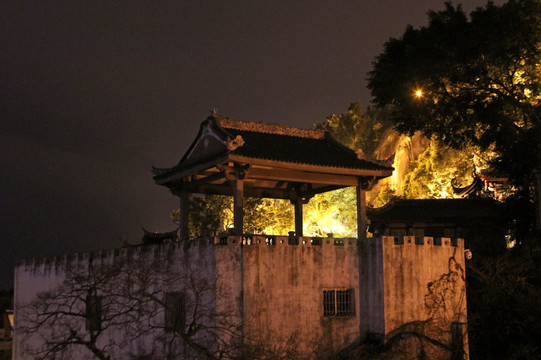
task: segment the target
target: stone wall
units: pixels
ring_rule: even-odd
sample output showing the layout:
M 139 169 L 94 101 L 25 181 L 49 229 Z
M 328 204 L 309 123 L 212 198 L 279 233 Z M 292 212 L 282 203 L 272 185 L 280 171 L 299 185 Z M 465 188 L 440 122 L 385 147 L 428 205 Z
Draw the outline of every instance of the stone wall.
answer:
M 45 259 L 34 259 L 21 262 L 15 269 L 15 325 L 24 325 L 16 312 L 40 293 L 58 287 L 73 270 L 86 271 L 103 265 L 126 262 L 143 274 L 155 272 L 159 278 L 151 287 L 161 296 L 168 291 L 191 291 L 188 286 L 202 279 L 211 283 L 212 293 L 206 293 L 206 305 L 211 304 L 214 317 L 205 320 L 210 329 L 223 329 L 212 334 L 209 349 L 216 351 L 243 345 L 269 344 L 286 352 L 288 345 L 305 354 L 337 351 L 368 336 L 376 336 L 390 341 L 402 330 L 427 331 L 437 341 L 448 344 L 453 338 L 453 329 L 466 323 L 464 247 L 462 239 L 405 237 L 401 238 L 386 237 L 369 239 L 360 244 L 353 238 L 342 239 L 276 236 L 231 236 L 194 241 L 188 246 L 179 243 L 126 248 Z M 114 355 L 120 358 L 129 354 L 162 356 L 169 351 L 162 342 L 156 340 L 156 333 L 150 332 L 116 350 Z M 323 311 L 328 302 L 323 296 L 329 292 L 348 291 L 354 304 L 348 314 L 328 314 Z M 15 330 L 14 359 L 28 359 L 21 345 L 24 338 L 27 347 L 40 347 L 39 337 L 25 337 Z M 116 341 L 117 332 L 103 337 L 103 342 Z M 154 321 L 163 322 L 164 313 L 157 310 Z M 175 353 L 189 354 L 191 350 L 176 347 Z M 79 359 L 92 358 L 82 350 L 78 355 Z
M 359 281 L 357 240 L 350 238 L 345 239 L 296 237 L 282 237 L 270 238 L 255 236 L 248 239 L 249 245 L 243 246 L 244 280 L 244 310 L 246 341 L 264 339 L 285 344 L 289 341 L 305 353 L 313 350 L 324 351 L 338 350 L 358 339 L 359 333 Z M 323 289 L 353 289 L 355 301 L 355 308 L 352 316 L 323 316 Z
M 367 320 L 361 328 L 364 335 L 370 334 L 382 337 L 389 342 L 406 335 L 425 339 L 435 345 L 430 351 L 437 351 L 439 346 L 443 351 L 442 359 L 449 355 L 446 347 L 453 348 L 453 341 L 459 341 L 467 357 L 467 337 L 466 328 L 467 318 L 465 274 L 465 252 L 463 239 L 439 238 L 426 237 L 418 238 L 412 236 L 400 237 L 383 236 L 385 237 L 369 239 L 362 245 L 361 258 L 361 281 L 366 290 L 361 305 L 363 315 Z
M 158 302 L 165 300 L 165 292 L 182 291 L 192 300 L 196 291 L 202 297 L 196 302 L 200 309 L 196 315 L 202 318 L 197 320 L 206 328 L 193 338 L 199 342 L 206 344 L 211 351 L 217 351 L 217 345 L 232 341 L 233 332 L 228 331 L 220 332 L 221 326 L 227 316 L 227 325 L 236 330 L 240 323 L 240 246 L 237 240 L 237 246 L 216 247 L 213 238 L 192 242 L 188 248 L 179 243 L 125 248 L 64 256 L 55 258 L 24 260 L 17 265 L 15 271 L 15 324 L 14 359 L 28 359 L 30 351 L 38 349 L 42 344 L 43 339 L 38 334 L 29 335 L 19 330 L 27 326 L 23 315 L 27 310 L 27 305 L 41 293 L 57 289 L 62 285 L 64 280 L 75 274 L 86 274 L 91 269 L 102 269 L 113 264 L 125 264 L 122 273 L 116 280 L 120 291 L 127 291 L 124 285 L 129 281 L 133 282 L 132 290 L 136 291 L 144 285 L 146 291 L 155 294 L 157 301 L 148 308 L 152 318 L 150 320 L 155 329 L 147 328 L 144 336 L 130 337 L 126 342 L 126 335 L 122 326 L 111 326 L 110 330 L 100 335 L 99 347 L 109 343 L 123 344 L 110 349 L 111 358 L 126 358 L 136 356 L 154 356 L 147 359 L 162 358 L 168 353 L 188 355 L 194 351 L 185 348 L 177 341 L 167 341 L 170 336 L 163 331 L 165 312 Z M 95 358 L 85 347 L 77 347 L 77 359 L 89 359 Z M 81 323 L 73 327 L 81 332 L 85 331 L 84 319 L 73 317 L 73 321 Z M 194 304 L 187 304 L 186 321 L 189 323 L 193 317 L 190 312 Z M 80 303 L 79 310 L 83 313 L 84 303 Z M 211 318 L 209 314 L 221 314 Z M 126 293 L 126 297 L 134 295 Z

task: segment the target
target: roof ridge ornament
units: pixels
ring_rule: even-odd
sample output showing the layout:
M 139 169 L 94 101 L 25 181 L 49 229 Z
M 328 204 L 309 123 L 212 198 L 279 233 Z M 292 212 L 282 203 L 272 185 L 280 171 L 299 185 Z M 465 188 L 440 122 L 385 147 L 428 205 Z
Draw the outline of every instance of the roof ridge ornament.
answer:
M 364 153 L 364 152 L 360 147 L 356 152 L 357 158 L 360 160 L 371 162 L 375 164 L 388 167 L 392 167 L 394 161 L 395 153 L 390 156 L 382 160 L 380 160 L 372 158 Z
M 241 135 L 237 135 L 235 139 L 228 141 L 227 146 L 228 150 L 233 151 L 239 147 L 243 146 L 245 143 L 245 142 Z

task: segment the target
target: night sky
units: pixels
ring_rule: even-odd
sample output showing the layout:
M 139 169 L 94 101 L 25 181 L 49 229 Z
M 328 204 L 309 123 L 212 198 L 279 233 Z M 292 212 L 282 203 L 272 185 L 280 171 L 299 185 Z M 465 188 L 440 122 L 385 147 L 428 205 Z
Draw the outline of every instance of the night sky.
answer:
M 178 162 L 197 133 L 199 125 L 216 107 L 219 115 L 245 120 L 269 122 L 309 128 L 332 114 L 345 112 L 350 102 L 359 100 L 366 106 L 370 100 L 365 78 L 372 62 L 390 37 L 399 37 L 407 25 L 419 26 L 427 23 L 427 10 L 442 10 L 444 1 L 425 0 L 275 1 L 161 1 L 118 0 L 20 1 L 2 0 L 0 4 L 0 288 L 12 287 L 13 264 L 20 258 L 48 256 L 120 246 L 123 241 L 138 242 L 142 236 L 141 225 L 152 231 L 169 231 L 175 228 L 168 214 L 177 207 L 178 200 L 164 188 L 154 184 L 150 166 L 170 167 Z M 467 0 L 462 7 L 468 12 L 487 2 L 482 0 Z

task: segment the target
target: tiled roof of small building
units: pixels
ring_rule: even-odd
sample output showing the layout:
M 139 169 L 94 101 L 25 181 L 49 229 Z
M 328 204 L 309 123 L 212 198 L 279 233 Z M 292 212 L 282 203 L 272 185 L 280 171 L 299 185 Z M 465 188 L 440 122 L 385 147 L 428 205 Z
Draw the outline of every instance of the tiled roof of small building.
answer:
M 330 134 L 323 130 L 313 130 L 301 129 L 280 125 L 249 122 L 234 120 L 226 118 L 218 118 L 216 123 L 234 138 L 240 134 L 245 143 L 231 152 L 232 154 L 254 158 L 322 166 L 360 169 L 375 170 L 391 170 L 390 166 L 385 165 L 376 160 L 368 159 L 359 159 L 356 152 L 335 141 Z
M 479 198 L 477 199 L 421 199 L 409 200 L 399 199 L 379 208 L 371 208 L 367 209 L 367 215 L 372 221 L 376 220 L 385 221 L 431 221 L 449 219 L 455 219 L 496 218 L 502 216 L 502 211 L 501 204 L 494 200 L 490 199 Z

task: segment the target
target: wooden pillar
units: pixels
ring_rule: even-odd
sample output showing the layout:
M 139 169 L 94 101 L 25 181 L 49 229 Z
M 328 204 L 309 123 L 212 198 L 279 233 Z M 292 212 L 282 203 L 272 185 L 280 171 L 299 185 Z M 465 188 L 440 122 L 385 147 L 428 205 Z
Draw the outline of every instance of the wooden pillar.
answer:
M 364 242 L 366 239 L 367 220 L 366 215 L 366 193 L 364 189 L 363 191 L 363 187 L 360 182 L 356 187 L 357 211 L 357 237 L 359 241 Z
M 232 182 L 234 182 L 234 235 L 239 236 L 243 236 L 243 219 L 244 215 L 243 204 L 243 188 L 244 182 L 241 176 L 237 175 L 236 179 Z
M 295 211 L 295 234 L 298 238 L 303 236 L 303 203 L 302 198 L 298 197 L 293 203 L 294 203 Z
M 187 191 L 181 190 L 179 196 L 180 200 L 179 215 L 180 216 L 179 221 L 179 228 L 180 236 L 179 234 L 180 241 L 189 241 L 189 215 L 188 204 L 189 200 Z

